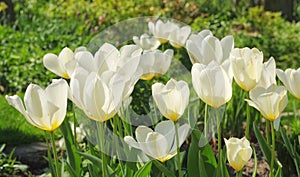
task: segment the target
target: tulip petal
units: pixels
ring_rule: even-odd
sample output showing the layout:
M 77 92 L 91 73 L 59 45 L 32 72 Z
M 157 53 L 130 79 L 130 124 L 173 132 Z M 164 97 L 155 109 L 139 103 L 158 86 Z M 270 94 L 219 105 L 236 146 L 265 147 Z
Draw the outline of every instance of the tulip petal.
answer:
M 65 77 L 67 74 L 64 70 L 63 66 L 62 65 L 58 60 L 58 59 L 57 55 L 49 53 L 50 54 L 46 54 L 43 58 L 43 63 L 46 68 L 57 75 L 61 77 Z
M 139 143 L 136 142 L 133 137 L 129 136 L 126 136 L 125 135 L 124 140 L 128 145 L 137 149 L 141 149 Z
M 233 36 L 230 35 L 225 37 L 220 41 L 221 43 L 221 44 L 223 51 L 222 49 L 223 53 L 223 61 L 228 59 L 231 51 L 234 47 L 234 40 Z
M 153 132 L 153 130 L 145 126 L 140 126 L 136 129 L 135 133 L 137 141 L 137 142 L 141 143 L 145 143 L 146 141 L 147 136 L 148 134 Z

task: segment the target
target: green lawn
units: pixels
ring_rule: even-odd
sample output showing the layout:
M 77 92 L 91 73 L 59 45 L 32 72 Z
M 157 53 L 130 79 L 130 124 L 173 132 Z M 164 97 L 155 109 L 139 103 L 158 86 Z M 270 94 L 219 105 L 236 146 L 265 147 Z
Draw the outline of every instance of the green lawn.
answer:
M 30 143 L 31 142 L 42 141 L 44 136 L 44 132 L 41 130 L 29 124 L 25 119 L 22 114 L 21 114 L 7 103 L 4 96 L 0 94 L 0 144 L 4 143 L 8 145 L 13 145 Z

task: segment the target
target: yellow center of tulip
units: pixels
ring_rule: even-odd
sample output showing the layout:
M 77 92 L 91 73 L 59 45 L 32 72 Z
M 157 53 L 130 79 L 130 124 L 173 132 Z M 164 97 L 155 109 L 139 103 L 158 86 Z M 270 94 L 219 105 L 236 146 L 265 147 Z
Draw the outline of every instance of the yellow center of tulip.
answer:
M 159 160 L 160 162 L 164 162 L 170 159 L 177 154 L 175 153 L 173 154 L 169 154 L 165 157 L 161 157 L 156 160 Z
M 173 121 L 177 121 L 180 117 L 180 115 L 175 113 L 173 113 L 171 114 L 164 117 L 166 117 L 171 120 Z
M 69 75 L 67 73 L 63 73 L 63 76 L 62 77 L 66 79 L 70 79 Z
M 159 40 L 161 44 L 165 44 L 168 40 L 167 39 L 159 38 L 157 39 Z
M 145 74 L 141 76 L 141 79 L 144 80 L 149 80 L 154 79 L 152 78 L 156 75 L 153 73 L 148 73 L 150 74 Z

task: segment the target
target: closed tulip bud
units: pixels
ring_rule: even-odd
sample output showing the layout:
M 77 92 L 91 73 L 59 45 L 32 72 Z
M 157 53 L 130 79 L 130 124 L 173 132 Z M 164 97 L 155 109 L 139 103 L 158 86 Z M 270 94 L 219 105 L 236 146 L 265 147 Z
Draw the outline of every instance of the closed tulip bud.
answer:
M 240 171 L 249 160 L 251 158 L 252 154 L 252 149 L 248 140 L 244 137 L 242 139 L 234 138 L 224 139 L 226 145 L 227 155 L 227 159 L 231 167 L 235 169 L 236 172 Z
M 167 118 L 173 121 L 177 121 L 183 114 L 185 109 L 187 106 L 189 102 L 189 97 L 190 93 L 187 82 L 181 81 L 177 81 L 173 79 L 170 79 L 165 86 L 161 83 L 156 83 L 152 85 L 152 95 L 156 104 L 158 107 L 162 115 Z
M 5 96 L 8 103 L 18 110 L 25 118 L 29 123 L 43 130 L 49 131 L 53 131 L 61 125 L 64 120 L 66 113 L 67 105 L 68 89 L 68 85 L 66 81 L 62 79 L 57 80 L 53 80 L 51 84 L 44 90 L 39 86 L 34 84 L 30 84 L 27 88 L 24 96 L 24 100 L 25 108 L 19 96 L 16 95 L 12 96 Z
M 254 88 L 260 80 L 263 67 L 263 53 L 257 49 L 256 48 L 252 48 L 252 49 L 246 47 L 246 48 L 239 49 L 241 48 L 236 48 L 231 51 L 230 56 L 234 78 L 237 83 L 240 87 L 246 91 L 248 91 Z
M 296 70 L 294 69 L 288 68 L 290 69 L 286 69 L 283 73 L 283 71 L 279 69 L 275 70 L 277 71 L 277 75 L 278 77 L 285 86 L 290 93 L 298 99 L 300 99 L 300 68 Z
M 259 87 L 257 87 L 251 90 L 249 94 L 250 98 L 250 100 L 246 99 L 249 105 L 257 109 L 264 117 L 265 118 L 271 121 L 273 121 L 279 117 L 281 112 L 283 111 L 287 104 L 288 103 L 287 92 L 284 86 L 277 86 L 274 84 L 267 88 Z
M 192 81 L 194 89 L 201 100 L 205 102 L 207 104 L 215 108 L 217 108 L 223 105 L 229 101 L 231 99 L 232 95 L 232 78 L 225 70 L 222 65 L 220 65 L 213 61 L 208 65 L 207 66 L 202 64 L 197 63 L 193 65 L 192 70 Z
M 146 126 L 139 126 L 135 132 L 136 140 L 130 136 L 124 136 L 124 141 L 130 146 L 139 149 L 149 156 L 162 162 L 164 162 L 170 159 L 177 154 L 176 146 L 177 142 L 175 136 L 175 127 L 172 121 L 168 120 L 169 121 L 163 121 L 157 124 L 154 131 Z M 186 138 L 188 134 L 189 130 L 189 124 L 185 124 L 178 127 L 179 141 L 179 146 L 181 146 Z

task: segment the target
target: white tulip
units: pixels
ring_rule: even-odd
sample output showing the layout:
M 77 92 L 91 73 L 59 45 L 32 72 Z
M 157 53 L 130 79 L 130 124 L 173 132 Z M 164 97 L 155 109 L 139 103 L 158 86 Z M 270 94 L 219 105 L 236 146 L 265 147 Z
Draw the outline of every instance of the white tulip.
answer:
M 263 68 L 263 53 L 257 49 L 256 48 L 252 48 L 252 49 L 246 47 L 246 48 L 239 49 L 241 48 L 236 48 L 231 51 L 230 56 L 233 74 L 235 80 L 240 87 L 246 91 L 248 91 L 252 89 L 256 86 L 260 79 Z
M 276 84 L 276 65 L 275 61 L 273 57 L 271 57 L 268 61 L 263 63 L 263 67 L 261 77 L 256 86 L 257 87 L 262 87 L 266 88 L 273 84 Z
M 78 52 L 87 50 L 86 49 L 85 47 L 80 47 L 76 49 L 74 54 L 73 51 L 66 47 L 60 52 L 60 53 L 58 56 L 54 54 L 50 53 L 46 54 L 43 58 L 43 63 L 46 68 L 57 75 L 64 78 L 69 79 L 74 70 L 74 68 L 76 65 L 76 63 L 74 59 L 74 55 Z
M 160 45 L 160 44 L 159 40 L 154 37 L 150 36 L 149 35 L 145 33 L 140 36 L 140 38 L 136 36 L 133 37 L 133 40 L 135 44 L 145 50 L 153 50 L 157 49 Z
M 175 136 L 175 130 L 174 123 L 169 120 L 167 121 L 163 121 L 157 124 L 154 131 L 146 126 L 139 126 L 135 132 L 136 140 L 130 136 L 125 136 L 124 139 L 127 144 L 132 147 L 139 149 L 149 156 L 162 162 L 164 162 L 170 159 L 177 154 L 177 145 L 176 147 L 177 142 Z M 179 146 L 181 146 L 185 140 L 188 135 L 189 129 L 189 125 L 185 124 L 178 127 L 179 142 Z
M 281 112 L 283 111 L 287 104 L 288 103 L 287 92 L 284 86 L 277 86 L 273 84 L 267 88 L 259 87 L 255 87 L 254 89 L 250 90 L 249 97 L 250 95 L 250 100 L 246 99 L 249 105 L 257 109 L 264 117 L 265 118 L 271 121 L 273 121 L 279 117 Z
M 185 45 L 186 41 L 189 36 L 191 32 L 191 27 L 189 26 L 183 26 L 183 27 L 176 29 L 171 32 L 169 36 L 169 40 L 171 45 L 176 48 L 180 48 Z
M 192 68 L 192 80 L 193 86 L 199 98 L 207 104 L 213 107 L 217 108 L 228 102 L 231 99 L 232 95 L 232 76 L 229 75 L 223 67 L 223 66 L 213 61 L 212 62 L 207 65 L 207 66 L 203 64 L 195 63 Z
M 160 51 L 161 50 L 148 51 L 143 53 L 140 59 L 139 67 L 142 69 L 143 73 L 141 79 L 146 80 L 150 80 L 155 76 L 160 76 L 165 74 L 168 70 L 171 64 L 172 59 L 174 51 L 170 49 L 168 49 L 164 52 Z
M 43 130 L 53 131 L 60 126 L 64 119 L 66 114 L 67 104 L 68 89 L 68 85 L 66 81 L 62 79 L 57 80 L 53 80 L 51 84 L 44 90 L 39 86 L 34 84 L 30 84 L 27 88 L 24 96 L 24 100 L 25 108 L 19 96 L 16 95 L 12 96 L 7 96 L 6 94 L 6 99 L 10 105 L 17 109 L 21 113 L 22 113 L 26 120 L 31 124 Z
M 277 75 L 278 77 L 285 86 L 290 93 L 298 99 L 300 99 L 300 68 L 297 69 L 297 70 L 289 68 L 283 72 L 283 71 L 279 69 L 275 70 L 277 71 Z
M 155 37 L 163 44 L 167 42 L 169 38 L 170 33 L 174 30 L 178 29 L 178 25 L 172 22 L 168 21 L 165 23 L 160 20 L 156 21 L 158 22 L 152 23 L 154 22 L 149 22 L 148 24 L 149 30 L 153 35 Z
M 196 35 L 192 34 L 189 38 L 186 43 L 186 47 L 191 61 L 193 63 L 199 63 L 207 65 L 212 61 L 214 61 L 220 64 L 221 64 L 229 58 L 229 55 L 234 46 L 234 40 L 232 36 L 228 36 L 224 37 L 221 41 L 215 37 L 213 35 L 210 30 L 203 30 Z
M 78 107 L 82 109 L 89 118 L 101 122 L 103 122 L 113 117 L 118 111 L 122 103 L 123 96 L 125 83 L 124 84 L 123 78 L 118 76 L 111 71 L 104 72 L 101 77 L 94 72 L 89 73 L 81 68 L 77 68 L 72 76 L 70 83 L 71 99 Z
M 233 167 L 237 172 L 241 170 L 244 166 L 250 159 L 252 155 L 252 149 L 248 140 L 244 137 L 240 139 L 231 137 L 233 138 L 229 138 L 228 140 L 224 138 L 225 143 L 226 145 L 227 155 L 227 159 L 231 167 Z
M 166 85 L 165 85 L 161 83 L 156 83 L 152 85 L 152 95 L 156 104 L 158 107 L 162 115 L 167 118 L 173 121 L 177 121 L 183 114 L 185 109 L 187 106 L 189 102 L 189 98 L 190 92 L 188 86 L 188 84 L 184 81 L 177 81 L 173 79 L 170 79 L 167 83 Z

